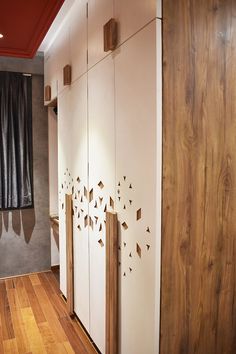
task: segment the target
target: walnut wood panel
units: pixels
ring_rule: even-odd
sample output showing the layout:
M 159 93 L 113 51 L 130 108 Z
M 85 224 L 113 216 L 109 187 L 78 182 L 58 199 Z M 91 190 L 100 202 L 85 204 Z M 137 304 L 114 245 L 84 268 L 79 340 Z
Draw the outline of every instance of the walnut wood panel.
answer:
M 72 205 L 72 194 L 66 194 L 65 198 L 66 212 L 66 246 L 67 268 L 67 309 L 70 316 L 74 316 L 74 272 L 73 251 L 73 226 Z
M 164 58 L 164 137 L 163 202 L 162 264 L 161 333 L 161 354 L 227 354 L 236 353 L 236 288 L 236 187 L 236 70 L 236 2 L 232 0 L 219 1 L 205 0 L 164 0 L 164 28 L 163 32 Z
M 117 220 L 117 214 L 113 212 L 106 212 L 106 354 L 118 354 L 118 243 Z

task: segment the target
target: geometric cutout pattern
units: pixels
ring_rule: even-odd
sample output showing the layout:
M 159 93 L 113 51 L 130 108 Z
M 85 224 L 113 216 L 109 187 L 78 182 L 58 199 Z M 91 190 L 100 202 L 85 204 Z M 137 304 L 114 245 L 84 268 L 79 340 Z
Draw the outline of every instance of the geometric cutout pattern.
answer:
M 90 203 L 93 199 L 93 189 L 91 189 L 89 193 L 89 201 Z
M 98 243 L 99 243 L 101 247 L 104 247 L 104 243 L 103 243 L 102 239 L 99 239 Z
M 122 226 L 124 230 L 127 230 L 128 228 L 128 226 L 125 221 L 124 223 L 123 221 Z
M 142 213 L 141 209 L 142 208 L 138 209 L 136 213 L 136 217 L 137 221 L 141 219 Z
M 141 248 L 137 242 L 136 245 L 136 251 L 139 257 L 141 258 L 142 253 Z
M 110 196 L 110 206 L 114 211 L 114 201 Z
M 101 180 L 98 184 L 98 185 L 102 190 L 104 187 L 104 185 L 102 181 Z

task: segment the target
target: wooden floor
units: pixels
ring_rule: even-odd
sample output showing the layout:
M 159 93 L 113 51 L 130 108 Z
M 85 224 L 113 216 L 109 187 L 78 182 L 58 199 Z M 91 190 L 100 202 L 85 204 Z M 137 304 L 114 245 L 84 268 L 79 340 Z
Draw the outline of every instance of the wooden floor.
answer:
M 8 279 L 4 280 L 0 280 L 0 354 L 13 354 L 48 353 L 52 354 L 69 353 L 76 353 L 83 354 L 96 352 L 76 320 L 73 320 L 67 315 L 65 303 L 61 297 L 57 280 L 52 272 L 45 272 L 36 274 Z

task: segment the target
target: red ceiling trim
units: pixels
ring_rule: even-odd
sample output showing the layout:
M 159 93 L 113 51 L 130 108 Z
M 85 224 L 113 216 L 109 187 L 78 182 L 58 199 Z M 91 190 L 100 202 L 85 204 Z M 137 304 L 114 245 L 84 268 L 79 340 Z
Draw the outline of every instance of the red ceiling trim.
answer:
M 41 16 L 38 21 L 35 25 L 35 30 L 26 48 L 16 49 L 18 48 L 8 48 L 0 47 L 0 56 L 8 56 L 26 58 L 30 59 L 34 57 L 39 47 L 50 27 L 57 14 L 65 0 L 51 0 L 47 2 L 47 3 Z M 9 15 L 9 22 L 11 17 Z M 53 6 L 52 4 L 53 1 Z
M 51 11 L 47 11 L 48 15 L 48 17 L 44 20 L 40 19 L 40 21 L 37 28 L 38 28 L 37 35 L 36 34 L 34 39 L 33 37 L 29 46 L 29 56 L 30 58 L 34 57 L 35 54 L 44 38 L 50 27 L 57 14 L 61 7 L 64 2 L 64 0 L 59 0 L 55 1 L 55 4 Z

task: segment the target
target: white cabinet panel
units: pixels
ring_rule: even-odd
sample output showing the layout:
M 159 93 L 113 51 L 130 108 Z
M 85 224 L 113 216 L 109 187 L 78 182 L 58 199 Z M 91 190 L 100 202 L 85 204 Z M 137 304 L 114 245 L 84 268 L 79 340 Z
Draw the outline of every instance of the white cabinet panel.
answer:
M 72 68 L 72 82 L 86 72 L 87 68 L 87 16 L 86 12 L 87 4 L 87 0 L 76 0 L 72 8 L 69 19 L 70 43 L 71 62 Z
M 95 64 L 109 53 L 104 52 L 103 30 L 103 26 L 113 17 L 113 0 L 89 0 L 88 3 L 88 64 L 89 68 Z
M 73 182 L 73 211 L 74 209 L 73 224 L 74 252 L 74 308 L 76 313 L 89 332 L 89 250 L 88 227 L 86 224 L 86 218 L 88 218 L 88 203 L 86 191 L 88 188 L 88 178 L 87 174 L 88 166 L 88 152 L 87 129 L 87 75 L 85 74 L 71 86 L 71 100 L 70 113 L 72 121 L 72 124 L 70 133 L 71 139 L 70 143 L 72 147 L 71 155 L 73 162 L 72 170 Z
M 52 49 L 45 54 L 44 69 L 44 86 L 50 85 L 51 87 L 51 95 L 52 99 L 56 97 L 57 97 L 58 91 L 58 73 L 56 70 L 56 68 L 53 63 L 54 61 L 53 47 Z
M 69 115 L 71 105 L 70 100 L 70 93 L 69 89 L 65 89 L 63 93 L 59 95 L 58 100 L 58 160 L 59 194 L 59 226 L 60 248 L 60 288 L 62 292 L 65 296 L 67 295 L 66 282 L 66 235 L 65 212 L 65 193 L 71 193 L 72 183 L 71 169 L 72 165 L 71 152 L 71 135 L 72 117 L 70 113 Z
M 106 257 L 105 220 L 105 210 L 113 210 L 115 199 L 115 132 L 114 109 L 114 63 L 112 57 L 109 56 L 89 71 L 88 77 L 89 97 L 89 167 L 89 189 L 91 197 L 91 201 L 89 205 L 89 212 L 91 217 L 89 234 L 90 242 L 90 326 L 90 334 L 96 344 L 103 354 L 105 351 L 105 291 L 106 287 L 105 283 Z
M 51 95 L 52 99 L 57 97 L 58 93 L 64 89 L 63 80 L 63 67 L 70 63 L 69 39 L 69 35 L 68 26 L 64 25 L 60 31 L 54 42 L 48 51 L 45 55 L 45 86 L 50 84 L 51 88 Z
M 59 33 L 55 42 L 54 57 L 53 65 L 55 66 L 58 74 L 58 92 L 61 92 L 65 87 L 63 81 L 63 69 L 66 65 L 71 63 L 70 53 L 69 46 L 69 31 L 68 26 L 67 24 L 63 26 L 63 27 Z
M 157 16 L 158 18 L 162 18 L 162 0 L 157 0 Z
M 156 233 L 156 219 L 157 207 L 156 202 L 157 178 L 157 168 L 156 164 L 157 154 L 161 154 L 161 141 L 156 141 L 157 122 L 156 99 L 156 21 L 154 21 L 119 48 L 115 54 L 115 60 L 116 138 L 116 170 L 117 204 L 118 216 L 121 223 L 120 258 L 121 262 L 120 273 L 121 280 L 120 291 L 121 336 L 120 341 L 121 353 L 138 354 L 148 353 L 152 354 L 156 353 L 155 346 L 155 308 L 156 274 L 155 270 L 156 260 L 156 240 L 161 236 Z M 158 210 L 160 210 L 161 200 L 158 200 Z M 160 27 L 157 35 L 161 35 Z M 158 170 L 161 174 L 161 165 Z
M 115 0 L 115 17 L 119 23 L 119 43 L 123 43 L 127 39 L 156 17 L 156 0 Z

